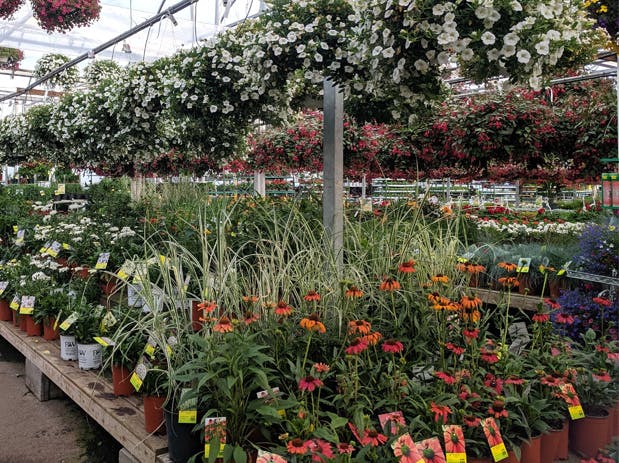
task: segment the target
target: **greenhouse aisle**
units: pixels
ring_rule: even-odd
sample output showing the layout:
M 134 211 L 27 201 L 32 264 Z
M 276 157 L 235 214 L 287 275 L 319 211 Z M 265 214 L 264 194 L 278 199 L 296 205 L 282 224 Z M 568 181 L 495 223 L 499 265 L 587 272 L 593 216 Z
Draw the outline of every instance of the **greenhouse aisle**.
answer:
M 62 399 L 39 402 L 25 386 L 23 357 L 0 337 L 0 389 L 2 393 L 0 403 L 0 463 L 67 463 L 116 461 L 110 457 L 118 449 L 111 449 L 109 457 L 95 455 L 97 448 L 110 448 L 107 437 L 98 435 L 99 431 L 93 428 L 81 410 L 68 399 Z

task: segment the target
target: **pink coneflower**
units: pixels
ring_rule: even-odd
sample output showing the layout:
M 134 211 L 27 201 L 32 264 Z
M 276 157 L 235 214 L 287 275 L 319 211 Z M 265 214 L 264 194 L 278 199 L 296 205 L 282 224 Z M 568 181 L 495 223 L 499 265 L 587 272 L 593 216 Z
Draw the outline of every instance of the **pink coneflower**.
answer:
M 351 344 L 345 350 L 346 354 L 351 355 L 357 355 L 359 354 L 368 348 L 368 343 L 363 340 L 364 339 L 358 338 L 353 340 Z
M 560 308 L 561 306 L 557 301 L 551 298 L 546 298 L 545 297 L 544 302 L 551 310 L 556 310 Z
M 448 406 L 437 404 L 432 401 L 430 405 L 430 409 L 434 414 L 434 421 L 438 423 L 440 418 L 443 424 L 447 423 L 449 415 L 451 414 L 451 410 Z
M 467 329 L 464 329 L 463 332 L 463 336 L 468 340 L 477 339 L 479 336 L 479 329 L 475 329 L 471 330 Z
M 550 314 L 548 313 L 537 313 L 532 316 L 532 321 L 536 323 L 544 323 L 549 321 L 550 319 Z
M 354 450 L 354 446 L 350 443 L 339 443 L 336 445 L 337 451 L 340 454 L 345 454 L 350 455 L 352 454 Z
M 564 312 L 559 312 L 555 317 L 555 323 L 570 325 L 574 323 L 574 318 L 573 316 L 569 314 Z
M 299 438 L 295 438 L 287 442 L 287 451 L 292 454 L 305 455 L 309 450 L 308 443 Z
M 283 301 L 279 301 L 276 307 L 275 308 L 275 313 L 280 316 L 287 317 L 291 315 L 293 311 L 293 308 Z
M 441 379 L 445 384 L 450 385 L 454 384 L 456 382 L 456 378 L 444 372 L 440 371 L 436 371 L 434 374 L 437 378 Z
M 364 431 L 364 435 L 360 442 L 364 447 L 369 445 L 374 447 L 378 447 L 386 442 L 388 438 L 384 435 L 373 429 L 367 429 Z
M 318 378 L 309 375 L 299 380 L 299 389 L 302 391 L 312 392 L 318 387 L 323 387 L 323 382 Z
M 382 350 L 387 353 L 397 354 L 402 352 L 404 347 L 403 346 L 401 342 L 394 339 L 387 339 L 389 340 L 385 340 L 381 346 Z
M 445 344 L 445 347 L 450 351 L 456 355 L 460 355 L 464 353 L 465 352 L 465 348 L 458 346 L 457 346 L 450 342 L 449 342 Z
M 330 372 L 330 367 L 328 364 L 322 363 L 316 363 L 312 365 L 314 369 L 317 373 L 327 373 L 329 370 Z
M 594 302 L 604 307 L 610 307 L 612 304 L 612 302 L 608 299 L 600 297 L 595 297 L 591 300 Z
M 330 443 L 321 439 L 312 439 L 308 441 L 308 447 L 312 457 L 312 462 L 325 462 L 330 461 L 334 456 Z

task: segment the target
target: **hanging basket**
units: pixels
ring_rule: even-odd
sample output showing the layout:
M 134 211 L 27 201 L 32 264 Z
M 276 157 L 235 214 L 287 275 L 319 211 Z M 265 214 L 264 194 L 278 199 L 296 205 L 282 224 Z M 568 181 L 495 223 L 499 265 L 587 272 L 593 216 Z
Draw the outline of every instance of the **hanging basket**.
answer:
M 84 27 L 99 19 L 101 8 L 99 0 L 66 0 L 63 2 L 51 2 L 48 0 L 31 0 L 34 16 L 41 28 L 49 32 L 59 32 L 64 33 L 76 27 Z
M 20 8 L 24 3 L 25 0 L 5 0 L 0 3 L 0 19 L 11 20 L 13 16 Z
M 0 69 L 9 70 L 15 70 L 19 69 L 19 63 L 23 60 L 24 54 L 20 49 L 8 47 L 0 47 Z

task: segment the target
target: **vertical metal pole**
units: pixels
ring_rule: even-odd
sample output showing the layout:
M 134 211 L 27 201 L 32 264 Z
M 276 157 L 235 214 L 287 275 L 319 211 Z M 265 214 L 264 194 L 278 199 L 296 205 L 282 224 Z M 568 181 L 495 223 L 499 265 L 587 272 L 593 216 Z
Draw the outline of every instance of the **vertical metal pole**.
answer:
M 256 171 L 255 173 L 254 171 L 254 190 L 255 194 L 262 197 L 266 196 L 265 176 L 264 172 L 260 172 Z
M 343 265 L 343 95 L 332 80 L 324 79 L 324 113 L 323 146 L 324 157 L 323 166 L 323 175 L 324 181 L 323 190 L 323 221 L 329 242 L 333 250 L 338 271 L 341 272 Z

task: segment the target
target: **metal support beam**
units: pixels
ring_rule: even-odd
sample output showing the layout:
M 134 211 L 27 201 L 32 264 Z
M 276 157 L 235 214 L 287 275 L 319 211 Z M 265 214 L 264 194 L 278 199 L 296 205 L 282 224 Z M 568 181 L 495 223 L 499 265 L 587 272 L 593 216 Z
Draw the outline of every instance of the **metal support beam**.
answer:
M 323 169 L 324 184 L 323 189 L 323 221 L 328 240 L 335 256 L 337 269 L 341 273 L 343 265 L 343 128 L 343 95 L 334 82 L 328 79 L 324 79 L 324 112 L 323 145 L 324 154 Z

